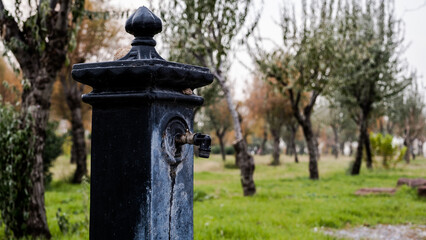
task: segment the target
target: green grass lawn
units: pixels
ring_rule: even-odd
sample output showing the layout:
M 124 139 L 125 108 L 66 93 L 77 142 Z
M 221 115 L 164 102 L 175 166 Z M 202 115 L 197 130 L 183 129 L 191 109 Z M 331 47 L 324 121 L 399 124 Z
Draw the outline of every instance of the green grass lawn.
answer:
M 282 165 L 277 167 L 269 166 L 270 156 L 255 156 L 256 165 L 255 178 L 257 193 L 254 197 L 243 197 L 239 179 L 239 170 L 234 168 L 225 168 L 218 155 L 214 155 L 209 159 L 195 159 L 195 191 L 196 201 L 194 205 L 194 239 L 334 239 L 313 229 L 321 227 L 336 228 L 348 228 L 353 226 L 383 224 L 426 224 L 426 199 L 417 198 L 416 191 L 407 187 L 400 188 L 395 195 L 355 196 L 354 192 L 361 187 L 394 187 L 399 177 L 426 177 L 426 158 L 416 159 L 410 165 L 400 164 L 396 169 L 386 170 L 379 167 L 372 171 L 363 168 L 360 176 L 350 176 L 345 174 L 351 159 L 344 156 L 338 159 L 326 156 L 322 157 L 319 163 L 320 173 L 320 181 L 312 181 L 308 179 L 308 165 L 306 156 L 301 156 L 301 163 L 297 164 L 289 157 L 281 156 Z M 88 227 L 86 221 L 89 188 L 87 184 L 81 186 L 68 184 L 64 180 L 73 172 L 69 168 L 68 159 L 62 155 L 53 166 L 55 180 L 46 191 L 46 207 L 49 225 L 54 239 L 88 239 Z M 58 207 L 65 213 L 71 225 L 79 223 L 78 230 L 64 236 L 59 229 L 56 214 Z M 232 165 L 233 158 L 229 155 L 227 165 Z

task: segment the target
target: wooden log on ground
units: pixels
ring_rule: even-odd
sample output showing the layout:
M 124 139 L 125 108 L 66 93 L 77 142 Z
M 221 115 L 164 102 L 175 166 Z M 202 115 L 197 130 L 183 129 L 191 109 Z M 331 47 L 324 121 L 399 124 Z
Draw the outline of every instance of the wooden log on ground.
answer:
M 426 179 L 422 178 L 400 178 L 397 183 L 397 186 L 405 185 L 416 188 L 420 186 L 426 186 Z
M 355 195 L 362 196 L 366 195 L 379 194 L 386 194 L 393 195 L 396 191 L 396 189 L 394 188 L 361 188 L 355 192 Z

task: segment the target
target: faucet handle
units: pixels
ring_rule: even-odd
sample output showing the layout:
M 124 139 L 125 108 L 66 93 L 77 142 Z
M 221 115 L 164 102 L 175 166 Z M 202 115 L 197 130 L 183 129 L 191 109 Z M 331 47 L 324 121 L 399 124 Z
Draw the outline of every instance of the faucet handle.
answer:
M 197 132 L 194 136 L 194 145 L 200 146 L 199 147 L 199 157 L 205 158 L 209 158 L 209 157 L 211 150 L 211 138 L 209 135 L 198 133 Z
M 188 129 L 185 134 L 180 134 L 176 135 L 175 140 L 175 144 L 178 145 L 190 144 L 194 145 L 199 146 L 199 157 L 205 158 L 209 158 L 211 150 L 211 138 L 209 135 L 198 133 L 191 133 Z

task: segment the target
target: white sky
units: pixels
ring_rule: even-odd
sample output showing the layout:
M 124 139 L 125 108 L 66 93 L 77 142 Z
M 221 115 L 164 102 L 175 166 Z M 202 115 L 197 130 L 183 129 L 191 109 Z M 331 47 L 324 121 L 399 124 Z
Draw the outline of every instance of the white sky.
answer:
M 419 76 L 418 80 L 424 88 L 426 85 L 426 0 L 395 0 L 395 7 L 397 16 L 402 19 L 405 25 L 405 44 L 408 48 L 403 55 L 406 59 L 411 70 L 416 70 Z M 264 0 L 262 16 L 258 24 L 259 34 L 264 37 L 272 40 L 264 45 L 267 49 L 273 47 L 273 41 L 277 44 L 281 44 L 281 32 L 279 28 L 276 24 L 280 19 L 280 10 L 282 5 L 287 2 L 292 2 L 297 4 L 298 0 Z M 252 77 L 249 70 L 245 66 L 252 68 L 253 66 L 250 58 L 244 49 L 240 48 L 236 52 L 231 62 L 233 63 L 229 73 L 230 79 L 234 85 L 234 93 L 237 99 L 242 99 L 245 86 L 251 81 Z M 110 3 L 124 9 L 136 9 L 140 6 L 144 5 L 150 7 L 150 0 L 128 0 L 124 2 L 121 0 L 112 0 Z M 262 0 L 254 0 L 255 6 L 257 10 Z
M 426 0 L 395 0 L 395 8 L 397 16 L 403 20 L 405 27 L 405 40 L 404 44 L 408 47 L 403 55 L 403 57 L 407 60 L 410 70 L 416 70 L 418 74 L 418 80 L 424 88 L 426 85 Z M 259 30 L 262 36 L 270 39 L 277 44 L 280 44 L 282 35 L 280 30 L 276 24 L 280 19 L 280 10 L 285 0 L 265 0 L 263 12 L 259 24 Z M 250 73 L 245 68 L 239 61 L 245 62 L 248 65 L 252 65 L 248 55 L 238 51 L 237 56 L 238 61 L 232 61 L 237 63 L 232 66 L 230 74 L 231 79 L 236 83 L 235 87 L 237 99 L 242 97 L 244 87 L 239 84 L 244 83 L 241 78 L 250 80 Z M 266 47 L 273 47 L 273 43 L 269 43 Z M 291 0 L 286 2 L 292 2 L 297 3 L 297 1 Z M 255 0 L 256 2 L 260 2 L 259 0 Z

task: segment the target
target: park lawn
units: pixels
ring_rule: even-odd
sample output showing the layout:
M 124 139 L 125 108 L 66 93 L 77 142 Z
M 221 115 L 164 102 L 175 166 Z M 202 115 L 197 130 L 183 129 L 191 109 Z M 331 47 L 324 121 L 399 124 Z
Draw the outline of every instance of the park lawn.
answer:
M 416 159 L 410 165 L 400 164 L 397 169 L 386 170 L 379 167 L 372 171 L 363 168 L 360 176 L 350 176 L 346 174 L 351 159 L 347 157 L 334 158 L 327 156 L 322 157 L 319 163 L 320 181 L 308 180 L 308 165 L 306 156 L 301 156 L 301 163 L 297 164 L 288 156 L 281 156 L 282 165 L 276 167 L 268 166 L 271 156 L 255 156 L 256 165 L 255 178 L 257 193 L 254 197 L 243 197 L 239 179 L 239 170 L 232 167 L 233 157 L 229 155 L 225 167 L 218 155 L 214 155 L 209 159 L 195 159 L 195 170 L 194 239 L 334 239 L 319 232 L 320 227 L 333 228 L 346 228 L 362 225 L 373 226 L 377 224 L 426 224 L 426 200 L 417 197 L 415 190 L 407 187 L 400 188 L 395 195 L 355 196 L 354 192 L 361 187 L 394 187 L 399 177 L 426 177 L 426 158 Z M 49 225 L 54 239 L 88 239 L 88 227 L 85 219 L 88 215 L 89 184 L 75 185 L 64 182 L 72 172 L 69 168 L 68 158 L 61 156 L 54 165 L 54 181 L 46 191 L 46 207 Z M 63 235 L 59 228 L 56 213 L 60 207 L 71 225 L 79 224 L 76 231 Z
M 403 224 L 407 223 L 426 224 L 426 200 L 417 197 L 416 191 L 407 187 L 403 187 L 393 196 L 355 196 L 354 192 L 358 189 L 364 187 L 394 187 L 399 177 L 426 177 L 426 159 L 415 160 L 411 165 L 402 164 L 398 169 L 390 170 L 379 169 L 372 171 L 362 168 L 362 174 L 356 177 L 350 176 L 345 173 L 350 163 L 350 158 L 340 158 L 324 157 L 319 161 L 320 181 L 312 181 L 308 179 L 308 167 L 307 158 L 302 157 L 302 163 L 297 164 L 292 162 L 288 157 L 284 157 L 284 163 L 278 167 L 267 166 L 270 156 L 261 157 L 255 156 L 256 164 L 255 180 L 257 188 L 257 194 L 253 197 L 241 197 L 238 170 L 229 170 L 213 172 L 195 172 L 195 190 L 204 192 L 211 195 L 212 199 L 195 203 L 194 214 L 195 239 L 332 239 L 315 230 L 322 227 L 331 228 L 346 228 L 359 225 L 392 224 Z M 201 162 L 210 160 L 197 160 Z

